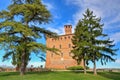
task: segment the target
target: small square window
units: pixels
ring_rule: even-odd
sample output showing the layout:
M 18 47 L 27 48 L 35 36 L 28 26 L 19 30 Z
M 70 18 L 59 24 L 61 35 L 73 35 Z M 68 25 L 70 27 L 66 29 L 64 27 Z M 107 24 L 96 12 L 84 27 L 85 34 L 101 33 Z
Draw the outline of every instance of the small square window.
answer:
M 65 37 L 64 37 L 65 39 L 67 38 Z
M 70 39 L 70 36 L 67 37 Z
M 71 44 L 67 45 L 70 47 L 68 48 L 71 48 Z

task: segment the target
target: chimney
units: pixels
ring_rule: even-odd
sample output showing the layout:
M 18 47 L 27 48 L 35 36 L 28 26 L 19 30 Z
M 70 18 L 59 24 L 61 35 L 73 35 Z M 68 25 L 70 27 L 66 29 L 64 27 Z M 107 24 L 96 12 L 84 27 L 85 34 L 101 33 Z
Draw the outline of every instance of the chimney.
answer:
M 72 25 L 64 25 L 65 34 L 72 34 Z

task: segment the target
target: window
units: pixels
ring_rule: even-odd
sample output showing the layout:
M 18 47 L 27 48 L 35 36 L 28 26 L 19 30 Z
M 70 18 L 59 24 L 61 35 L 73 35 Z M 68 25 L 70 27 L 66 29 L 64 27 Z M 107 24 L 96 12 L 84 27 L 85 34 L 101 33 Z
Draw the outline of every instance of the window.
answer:
M 60 44 L 59 48 L 60 46 L 60 50 L 62 46 Z
M 61 57 L 63 57 L 63 53 L 61 53 Z
M 71 48 L 71 44 L 67 45 L 70 47 L 68 48 Z
M 67 38 L 65 37 L 64 37 L 65 39 Z
M 70 36 L 67 37 L 70 39 Z
M 51 57 L 53 57 L 53 53 L 51 53 Z
M 55 45 L 53 45 L 53 48 L 55 48 Z
M 69 52 L 69 56 L 71 56 L 71 52 Z

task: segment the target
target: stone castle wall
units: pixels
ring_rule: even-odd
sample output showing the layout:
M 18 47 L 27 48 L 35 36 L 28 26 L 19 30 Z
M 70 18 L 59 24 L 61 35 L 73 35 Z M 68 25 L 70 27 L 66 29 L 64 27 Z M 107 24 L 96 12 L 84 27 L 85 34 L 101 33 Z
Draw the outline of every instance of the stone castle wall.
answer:
M 66 69 L 68 67 L 77 65 L 77 63 L 73 58 L 72 60 L 72 55 L 74 54 L 71 53 L 72 47 L 73 45 L 71 40 L 73 36 L 72 31 L 72 26 L 70 25 L 65 25 L 64 27 L 65 31 L 65 35 L 62 35 L 57 38 L 47 38 L 47 39 L 46 43 L 47 47 L 53 48 L 52 47 L 59 49 L 61 52 L 60 54 L 59 52 L 59 55 L 49 51 L 47 51 L 46 62 L 46 68 L 62 69 Z M 83 65 L 82 62 L 81 65 Z

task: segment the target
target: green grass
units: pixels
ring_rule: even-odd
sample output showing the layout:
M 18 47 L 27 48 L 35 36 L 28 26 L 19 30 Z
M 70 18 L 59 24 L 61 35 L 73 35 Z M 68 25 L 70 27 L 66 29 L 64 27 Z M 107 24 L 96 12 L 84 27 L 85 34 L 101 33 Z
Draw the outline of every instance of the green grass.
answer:
M 18 72 L 0 72 L 0 80 L 120 80 L 120 73 L 110 72 L 101 72 L 97 74 L 99 75 L 95 76 L 94 77 L 93 73 L 87 73 L 85 76 L 84 74 L 79 72 L 80 73 L 70 72 L 30 72 L 28 73 L 24 76 L 20 76 Z

